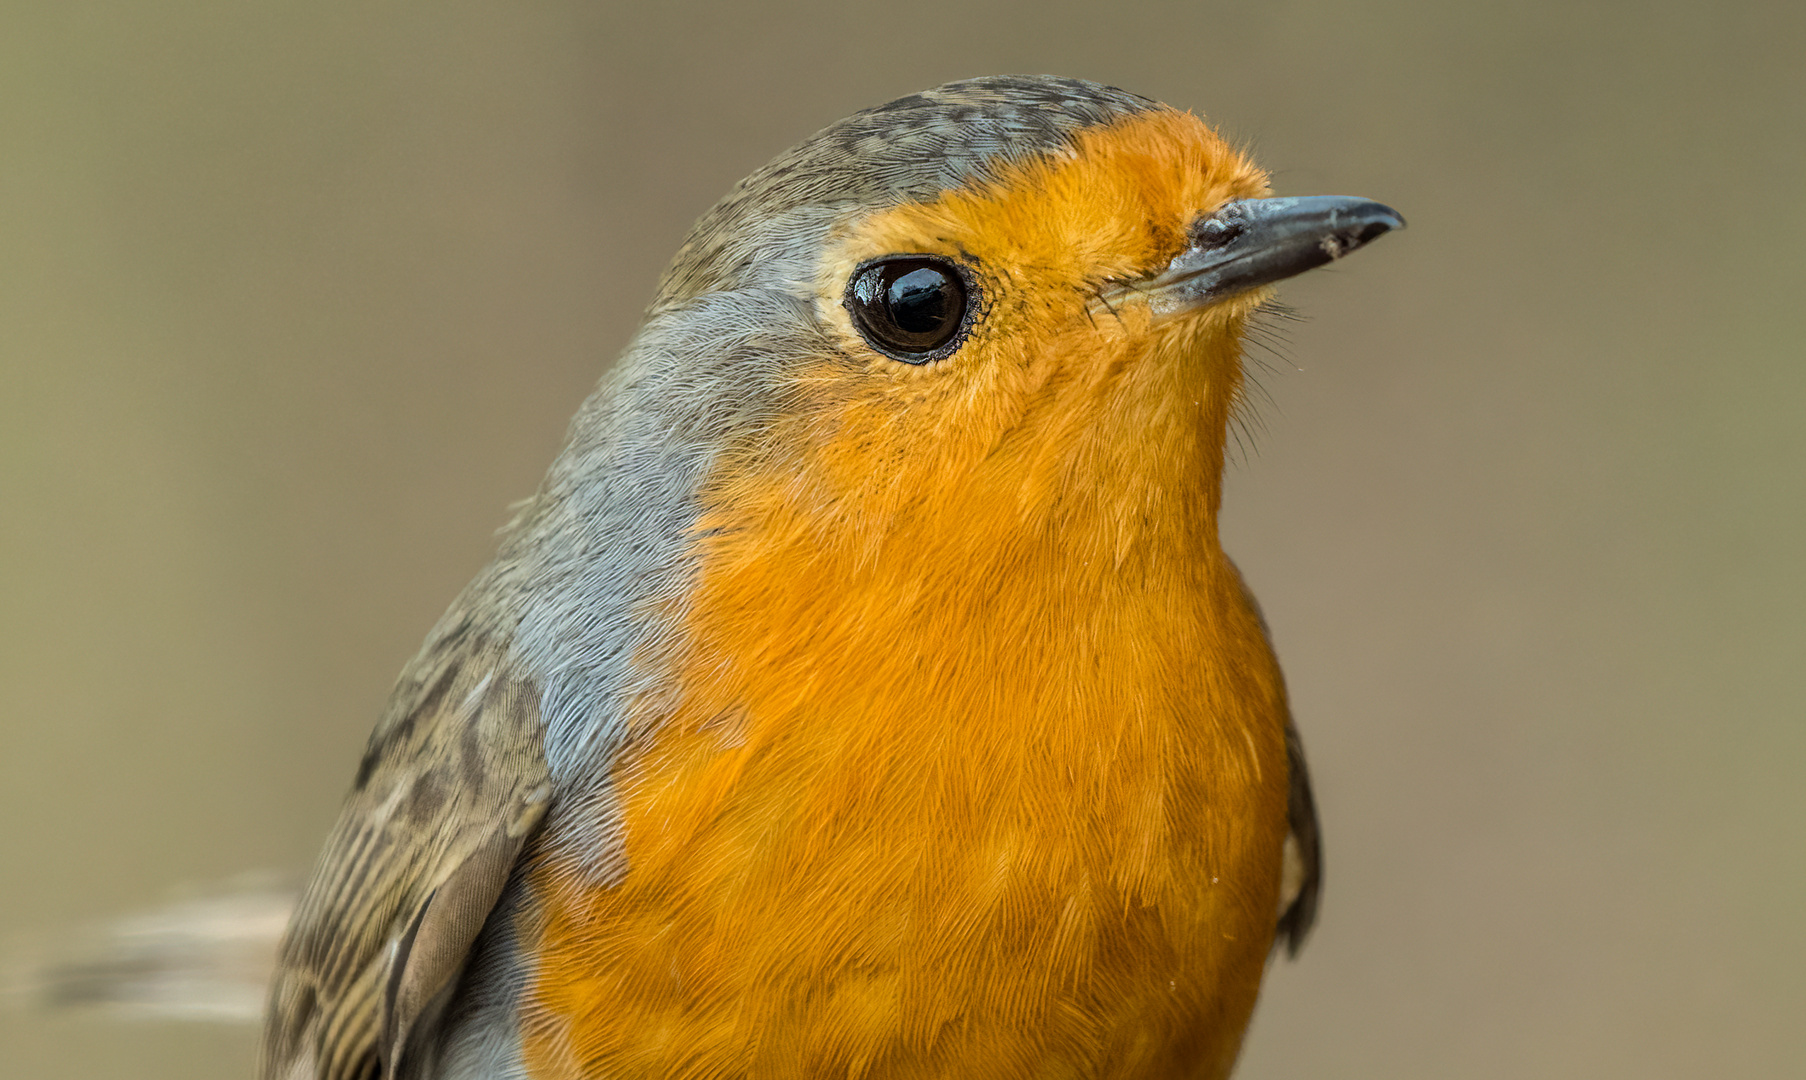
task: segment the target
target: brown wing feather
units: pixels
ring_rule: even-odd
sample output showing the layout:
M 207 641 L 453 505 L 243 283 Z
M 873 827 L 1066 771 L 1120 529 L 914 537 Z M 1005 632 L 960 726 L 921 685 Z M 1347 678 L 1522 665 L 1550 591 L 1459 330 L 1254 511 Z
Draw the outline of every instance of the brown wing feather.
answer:
M 1288 810 L 1289 830 L 1285 846 L 1280 913 L 1275 944 L 1284 943 L 1289 958 L 1296 956 L 1315 920 L 1322 884 L 1322 855 L 1320 834 L 1313 793 L 1301 741 L 1295 726 L 1288 715 L 1286 734 L 1290 789 Z
M 499 652 L 455 624 L 442 631 L 409 669 L 374 735 L 344 809 L 284 938 L 267 1014 L 259 1074 L 265 1080 L 356 1080 L 396 1074 L 403 1051 L 429 1033 L 483 923 L 499 897 L 520 849 L 544 815 L 549 795 L 535 685 L 507 670 Z

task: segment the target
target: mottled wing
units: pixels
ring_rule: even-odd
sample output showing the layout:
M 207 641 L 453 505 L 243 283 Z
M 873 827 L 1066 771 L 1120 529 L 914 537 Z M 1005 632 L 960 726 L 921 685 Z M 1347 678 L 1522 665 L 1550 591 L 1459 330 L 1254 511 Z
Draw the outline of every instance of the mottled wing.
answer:
M 1289 715 L 1285 729 L 1289 773 L 1288 832 L 1284 849 L 1279 916 L 1275 944 L 1284 943 L 1289 958 L 1296 956 L 1315 920 L 1322 883 L 1322 861 L 1321 840 L 1313 793 L 1300 737 Z
M 335 830 L 295 913 L 281 950 L 267 1014 L 260 1069 L 263 1080 L 362 1080 L 399 1074 L 402 1057 L 428 1042 L 478 933 L 505 886 L 519 851 L 545 814 L 550 790 L 543 754 L 537 689 L 505 666 L 500 652 L 455 620 L 447 620 L 404 677 L 374 735 Z

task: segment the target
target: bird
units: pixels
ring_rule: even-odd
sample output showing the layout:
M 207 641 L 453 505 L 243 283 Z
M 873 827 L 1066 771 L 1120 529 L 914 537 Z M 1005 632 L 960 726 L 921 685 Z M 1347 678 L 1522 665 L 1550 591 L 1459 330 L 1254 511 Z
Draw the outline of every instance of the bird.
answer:
M 1319 905 L 1322 848 L 1306 765 L 1264 619 L 1217 534 L 1226 437 L 1244 397 L 1243 339 L 1280 280 L 1336 260 L 1405 223 L 1391 208 L 1359 197 L 1272 195 L 1268 175 L 1197 116 L 1109 86 L 1046 75 L 957 81 L 850 115 L 756 170 L 699 219 L 659 282 L 640 329 L 578 412 L 544 482 L 501 533 L 494 559 L 454 601 L 400 676 L 280 947 L 259 1057 L 263 1080 L 848 1077 L 1225 1077 L 1233 1069 L 1269 956 L 1302 943 Z

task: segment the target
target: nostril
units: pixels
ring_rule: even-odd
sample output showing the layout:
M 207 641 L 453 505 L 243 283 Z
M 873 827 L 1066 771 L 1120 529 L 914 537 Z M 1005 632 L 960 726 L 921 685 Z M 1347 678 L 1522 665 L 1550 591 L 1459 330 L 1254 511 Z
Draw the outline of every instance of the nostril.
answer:
M 1194 248 L 1215 248 L 1228 244 L 1244 231 L 1245 222 L 1237 207 L 1231 207 L 1202 219 L 1195 223 L 1191 230 L 1189 239 Z

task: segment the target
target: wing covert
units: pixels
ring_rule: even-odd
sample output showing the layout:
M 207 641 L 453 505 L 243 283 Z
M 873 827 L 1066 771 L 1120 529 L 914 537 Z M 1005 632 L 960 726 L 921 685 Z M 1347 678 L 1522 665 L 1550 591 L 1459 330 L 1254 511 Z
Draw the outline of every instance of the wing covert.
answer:
M 259 1074 L 265 1080 L 370 1080 L 398 1075 L 404 1057 L 433 1031 L 472 945 L 505 886 L 519 852 L 545 815 L 551 791 L 543 750 L 537 685 L 509 668 L 505 654 L 458 623 L 442 629 L 404 675 L 359 767 L 356 782 L 284 937 L 267 1011 Z

